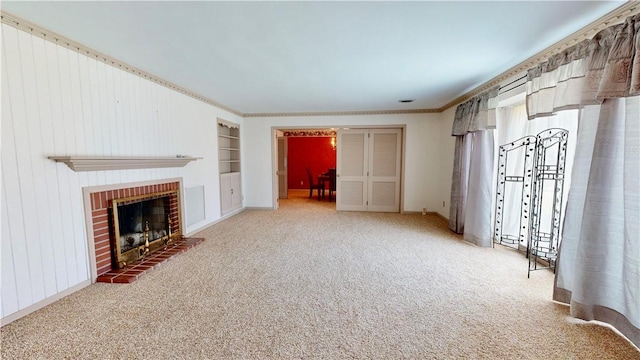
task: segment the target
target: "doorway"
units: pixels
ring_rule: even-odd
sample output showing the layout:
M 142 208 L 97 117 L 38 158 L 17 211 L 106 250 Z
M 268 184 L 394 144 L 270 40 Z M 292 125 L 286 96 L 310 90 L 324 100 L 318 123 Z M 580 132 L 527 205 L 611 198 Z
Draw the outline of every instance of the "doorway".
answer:
M 275 130 L 276 142 L 275 154 L 276 178 L 277 183 L 274 187 L 277 191 L 278 201 L 286 199 L 294 193 L 298 198 L 300 193 L 306 191 L 307 197 L 331 203 L 335 209 L 335 199 L 329 196 L 331 185 L 324 174 L 328 174 L 336 169 L 336 129 L 287 129 Z M 310 194 L 310 184 L 316 184 L 320 181 L 324 182 L 324 192 L 320 192 L 320 197 L 316 188 L 312 194 Z

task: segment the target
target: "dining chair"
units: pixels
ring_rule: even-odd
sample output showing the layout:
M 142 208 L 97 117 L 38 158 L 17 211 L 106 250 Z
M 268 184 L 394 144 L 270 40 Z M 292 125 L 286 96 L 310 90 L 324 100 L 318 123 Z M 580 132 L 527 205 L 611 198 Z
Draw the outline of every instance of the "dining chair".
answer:
M 328 171 L 329 179 L 329 201 L 332 201 L 332 198 L 336 190 L 336 169 L 331 167 Z
M 324 184 L 320 183 L 315 183 L 314 178 L 310 169 L 307 166 L 306 171 L 308 176 L 309 186 L 309 198 L 311 198 L 313 193 L 313 189 L 317 189 L 318 195 L 318 202 L 321 198 L 321 191 L 325 192 L 324 191 Z

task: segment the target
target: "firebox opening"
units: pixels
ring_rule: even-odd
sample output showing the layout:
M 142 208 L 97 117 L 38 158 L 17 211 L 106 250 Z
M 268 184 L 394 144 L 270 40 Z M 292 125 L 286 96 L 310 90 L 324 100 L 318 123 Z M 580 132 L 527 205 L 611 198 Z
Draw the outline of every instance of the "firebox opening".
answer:
M 170 243 L 173 237 L 179 234 L 179 224 L 172 223 L 172 198 L 177 199 L 177 190 L 147 195 L 113 200 L 112 213 L 113 224 L 112 247 L 114 256 L 113 263 L 116 268 L 122 268 Z

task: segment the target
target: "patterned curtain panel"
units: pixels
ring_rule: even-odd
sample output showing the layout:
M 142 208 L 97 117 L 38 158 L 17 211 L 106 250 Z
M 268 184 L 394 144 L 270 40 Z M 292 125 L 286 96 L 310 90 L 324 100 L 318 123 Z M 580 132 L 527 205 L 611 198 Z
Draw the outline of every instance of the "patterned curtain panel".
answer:
M 497 98 L 499 90 L 499 85 L 457 106 L 452 131 L 452 136 L 462 136 L 470 132 L 481 130 L 495 129 L 496 119 L 495 109 L 497 105 Z
M 604 99 L 640 95 L 640 38 L 637 33 L 640 26 L 640 13 L 630 17 L 623 23 L 604 29 L 591 39 L 585 40 L 551 57 L 528 71 L 527 78 L 527 111 L 530 120 L 540 116 L 547 116 L 566 109 L 576 109 L 586 105 L 600 104 Z
M 472 168 L 472 152 L 476 161 L 482 161 L 485 166 L 475 165 L 473 169 L 480 169 L 493 164 L 493 147 L 485 146 L 488 141 L 493 141 L 493 135 L 491 131 L 491 139 L 487 136 L 480 136 L 474 133 L 481 131 L 487 131 L 495 128 L 497 98 L 500 86 L 497 86 L 459 105 L 456 110 L 452 131 L 452 135 L 456 137 L 450 206 L 449 228 L 456 233 L 465 233 L 465 217 L 469 214 L 473 213 L 474 224 L 484 221 L 486 209 L 491 208 L 491 203 L 478 203 L 477 199 L 485 198 L 474 193 L 478 191 L 484 194 L 488 185 L 490 193 L 490 178 L 487 182 L 476 178 L 480 172 L 476 171 L 470 172 Z M 467 200 L 470 194 L 473 200 L 470 204 L 475 209 L 468 209 Z M 485 232 L 482 230 L 468 229 L 475 234 Z M 469 195 L 469 185 L 471 181 L 474 185 Z M 489 218 L 486 222 L 490 225 L 490 209 L 489 212 Z M 472 239 L 481 238 L 485 236 L 474 237 Z M 490 230 L 486 235 L 490 237 Z
M 586 320 L 597 320 L 611 324 L 635 344 L 640 347 L 640 118 L 640 14 L 635 14 L 622 23 L 603 30 L 593 38 L 582 42 L 550 58 L 528 72 L 527 93 L 528 119 L 554 114 L 565 109 L 580 108 L 580 113 L 575 158 L 557 266 L 554 300 L 570 304 L 570 315 Z

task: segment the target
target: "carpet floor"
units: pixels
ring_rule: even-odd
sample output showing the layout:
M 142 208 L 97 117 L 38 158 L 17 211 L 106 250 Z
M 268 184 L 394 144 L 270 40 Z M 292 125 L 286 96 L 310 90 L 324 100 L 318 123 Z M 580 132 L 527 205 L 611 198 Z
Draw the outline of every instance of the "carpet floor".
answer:
M 519 253 L 505 248 L 480 248 L 467 244 L 449 230 L 442 219 L 432 216 L 335 211 L 335 203 L 307 199 L 304 192 L 296 192 L 275 211 L 245 211 L 196 234 L 206 241 L 131 284 L 94 284 L 1 328 L 3 359 L 365 359 L 640 359 L 640 353 L 630 343 L 605 327 L 570 320 L 567 308 L 550 301 L 554 275 L 548 270 L 537 271 L 527 280 L 527 260 Z

